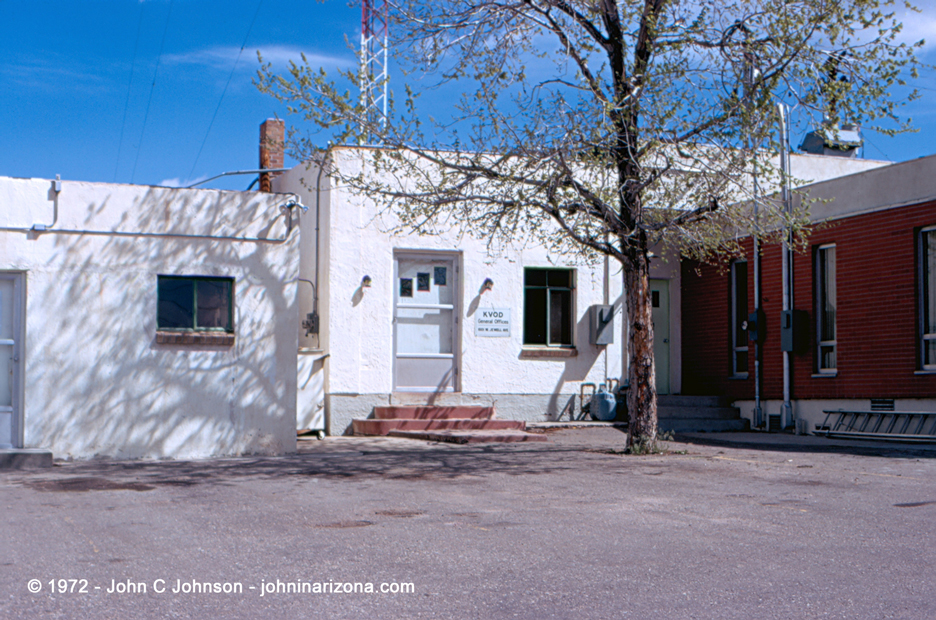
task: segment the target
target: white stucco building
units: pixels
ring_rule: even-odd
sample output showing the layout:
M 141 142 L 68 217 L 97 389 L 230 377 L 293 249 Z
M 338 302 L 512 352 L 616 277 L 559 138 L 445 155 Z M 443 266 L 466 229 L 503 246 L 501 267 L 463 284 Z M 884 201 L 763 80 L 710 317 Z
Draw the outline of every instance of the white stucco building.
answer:
M 299 237 L 291 223 L 298 215 L 295 197 L 271 194 L 26 179 L 0 178 L 0 446 L 50 449 L 57 458 L 105 456 L 124 458 L 288 453 L 295 450 L 298 316 L 295 279 L 299 264 Z
M 580 264 L 549 256 L 544 247 L 509 248 L 495 259 L 489 256 L 484 242 L 453 231 L 437 236 L 394 234 L 392 216 L 379 214 L 374 202 L 339 185 L 332 171 L 341 165 L 345 174 L 361 165 L 367 149 L 334 149 L 331 168 L 320 176 L 316 167 L 299 166 L 275 179 L 273 189 L 298 193 L 309 208 L 301 223 L 302 277 L 316 285 L 300 288 L 300 315 L 305 316 L 317 307 L 320 323 L 319 334 L 300 335 L 309 376 L 299 378 L 314 388 L 298 411 L 301 428 L 319 405 L 324 405 L 327 433 L 347 433 L 352 418 L 366 418 L 377 404 L 495 404 L 499 416 L 538 422 L 559 414 L 582 382 L 600 382 L 622 376 L 623 351 L 621 337 L 622 279 L 616 264 Z M 587 309 L 594 305 L 613 305 L 616 315 L 613 345 L 590 345 Z M 679 273 L 660 265 L 657 286 L 666 287 Z M 535 344 L 524 342 L 524 323 L 539 329 Z M 673 357 L 671 382 L 679 389 L 678 358 Z M 485 324 L 485 313 L 500 312 L 500 323 Z M 678 312 L 670 318 L 678 340 Z M 678 284 L 673 290 L 678 308 Z

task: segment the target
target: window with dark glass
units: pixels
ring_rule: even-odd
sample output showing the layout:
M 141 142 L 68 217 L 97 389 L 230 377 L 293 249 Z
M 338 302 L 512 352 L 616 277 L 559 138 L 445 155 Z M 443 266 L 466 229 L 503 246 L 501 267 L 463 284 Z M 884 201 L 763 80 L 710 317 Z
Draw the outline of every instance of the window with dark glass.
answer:
M 817 248 L 815 256 L 816 260 L 817 318 L 818 361 L 817 368 L 820 373 L 827 372 L 835 372 L 837 368 L 836 351 L 836 309 L 837 305 L 836 294 L 836 249 L 834 245 L 824 245 Z
M 161 330 L 184 330 L 233 332 L 233 278 L 202 277 L 158 276 L 157 291 L 157 328 Z
M 746 261 L 736 261 L 731 264 L 731 313 L 732 335 L 732 371 L 734 376 L 746 376 L 748 372 L 748 338 L 747 331 L 748 293 L 748 266 Z
M 922 368 L 928 370 L 936 370 L 936 226 L 921 230 L 921 279 L 920 298 L 922 302 L 921 323 L 921 358 Z
M 524 324 L 523 341 L 525 345 L 571 346 L 573 331 L 573 305 L 574 275 L 573 270 L 528 268 L 524 273 Z

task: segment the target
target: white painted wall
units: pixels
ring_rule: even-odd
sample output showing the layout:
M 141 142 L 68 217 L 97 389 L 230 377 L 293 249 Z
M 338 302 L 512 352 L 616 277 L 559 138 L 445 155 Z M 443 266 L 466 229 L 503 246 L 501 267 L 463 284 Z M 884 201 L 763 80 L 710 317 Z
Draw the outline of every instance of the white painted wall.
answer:
M 161 188 L 62 181 L 55 232 L 33 233 L 0 230 L 0 269 L 26 272 L 25 446 L 51 449 L 56 457 L 165 457 L 188 458 L 255 453 L 277 454 L 295 451 L 298 309 L 295 284 L 288 282 L 298 274 L 298 235 L 295 230 L 283 244 L 218 240 L 219 236 L 282 238 L 287 232 L 279 207 L 290 199 L 283 195 Z M 156 345 L 156 274 L 229 276 L 235 279 L 235 342 L 234 346 Z M 0 178 L 0 221 L 5 228 L 28 228 L 37 223 L 51 224 L 55 201 L 49 180 Z M 111 232 L 200 235 L 212 238 L 115 236 Z M 105 234 L 65 234 L 69 231 L 99 231 Z
M 319 293 L 317 307 L 320 318 L 320 334 L 311 334 L 300 328 L 298 338 L 299 346 L 296 426 L 297 430 L 322 430 L 326 429 L 325 410 L 325 395 L 327 391 L 328 343 L 329 278 L 324 270 L 327 265 L 330 218 L 329 203 L 330 178 L 325 174 L 319 174 L 320 166 L 303 164 L 275 177 L 272 184 L 274 191 L 294 193 L 309 210 L 299 216 L 300 239 L 299 244 L 299 277 L 303 280 L 296 283 L 300 322 L 315 308 L 315 292 Z M 316 262 L 322 263 L 321 273 L 316 272 Z

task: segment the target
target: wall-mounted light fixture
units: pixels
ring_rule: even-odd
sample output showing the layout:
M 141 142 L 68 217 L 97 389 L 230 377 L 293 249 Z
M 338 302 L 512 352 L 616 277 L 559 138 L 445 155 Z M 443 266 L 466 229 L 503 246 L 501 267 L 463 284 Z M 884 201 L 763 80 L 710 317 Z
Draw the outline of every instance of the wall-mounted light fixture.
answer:
M 482 284 L 481 291 L 482 294 L 493 289 L 494 281 L 490 278 L 485 278 Z
M 367 288 L 371 287 L 372 283 L 372 279 L 369 275 L 365 275 L 362 279 L 361 283 L 361 287 L 363 288 Z

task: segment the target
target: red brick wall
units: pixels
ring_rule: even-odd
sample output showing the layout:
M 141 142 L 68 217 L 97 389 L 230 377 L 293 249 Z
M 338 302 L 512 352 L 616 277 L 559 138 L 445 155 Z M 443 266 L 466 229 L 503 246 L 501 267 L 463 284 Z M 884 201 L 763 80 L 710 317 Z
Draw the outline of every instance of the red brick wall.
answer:
M 921 227 L 936 224 L 936 202 L 847 217 L 815 230 L 810 237 L 810 251 L 794 257 L 794 307 L 809 312 L 811 333 L 809 351 L 793 357 L 792 397 L 796 399 L 870 398 L 875 397 L 915 398 L 936 397 L 936 375 L 915 375 L 918 365 L 917 232 Z M 730 276 L 727 270 L 684 262 L 682 267 L 683 359 L 684 394 L 723 394 L 733 399 L 753 397 L 753 351 L 747 380 L 730 379 Z M 816 360 L 815 345 L 814 272 L 812 250 L 816 245 L 836 244 L 837 314 L 837 377 L 815 377 Z M 782 305 L 780 247 L 767 246 L 762 255 L 762 305 L 767 317 L 767 335 L 762 359 L 763 399 L 782 398 L 782 359 L 779 324 Z M 753 261 L 749 261 L 749 311 L 753 311 Z

